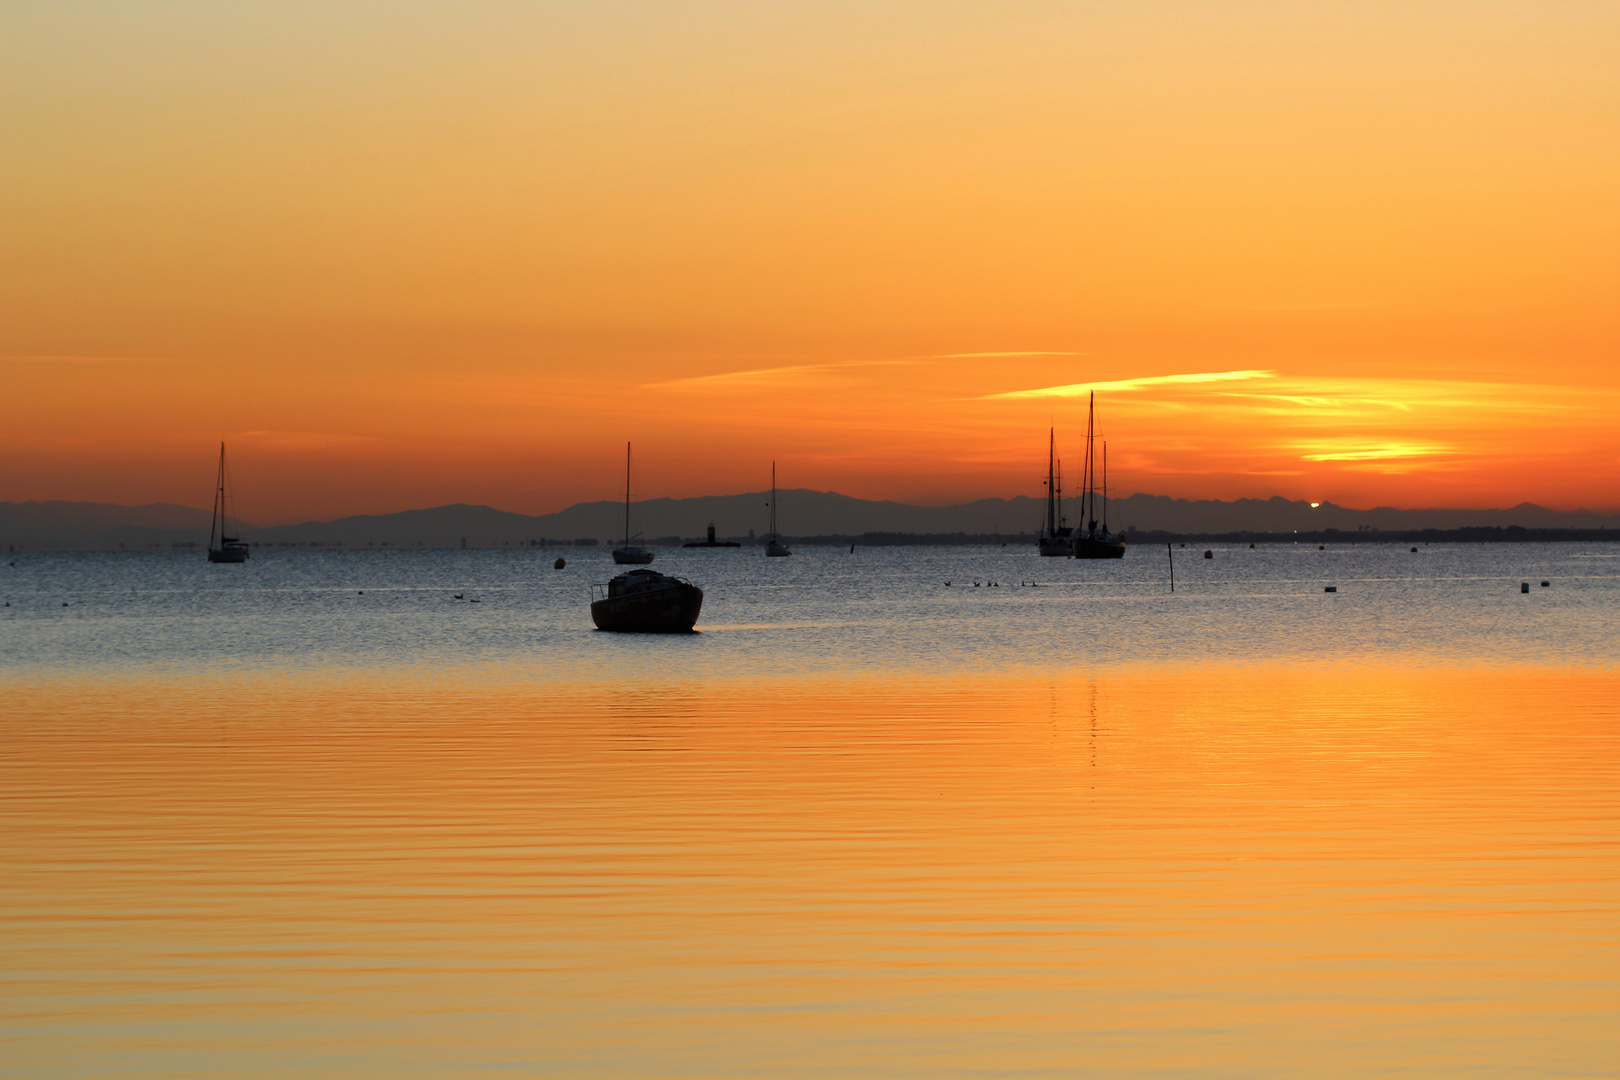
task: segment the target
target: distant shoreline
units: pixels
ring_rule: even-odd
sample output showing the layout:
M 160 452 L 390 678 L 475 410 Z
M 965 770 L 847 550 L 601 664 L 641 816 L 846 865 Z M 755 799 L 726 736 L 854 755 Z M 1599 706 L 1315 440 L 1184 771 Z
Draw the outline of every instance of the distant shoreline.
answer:
M 1283 500 L 1189 501 L 1138 493 L 1109 503 L 1106 518 L 1132 542 L 1351 543 L 1379 542 L 1604 541 L 1620 538 L 1620 514 L 1552 510 L 1526 503 L 1500 510 L 1350 510 L 1333 504 Z M 623 542 L 625 528 L 623 503 L 592 502 L 550 515 L 532 516 L 465 504 L 274 526 L 235 522 L 235 532 L 257 549 L 480 549 L 585 547 Z M 805 490 L 780 492 L 789 543 L 848 546 L 1033 544 L 1036 531 L 1054 508 L 1027 497 L 982 500 L 948 507 L 918 507 Z M 212 525 L 209 511 L 167 504 L 126 507 L 111 503 L 0 503 L 0 551 L 192 550 L 205 544 Z M 765 495 L 650 500 L 632 504 L 631 532 L 639 543 L 661 548 L 697 540 L 712 525 L 719 539 L 749 544 L 767 528 Z M 1068 504 L 1069 523 L 1091 516 Z
M 1363 545 L 1457 543 L 1620 542 L 1620 529 L 1533 529 L 1511 526 L 1391 531 L 1366 530 L 1347 532 L 1334 530 L 1289 532 L 1178 532 L 1133 530 L 1124 534 L 1128 545 L 1147 548 L 1168 544 L 1313 544 L 1340 547 Z M 783 535 L 784 542 L 801 547 L 1034 547 L 1037 534 L 948 534 L 876 532 L 859 534 Z M 285 552 L 304 551 L 380 552 L 461 550 L 606 551 L 598 542 L 541 539 L 532 542 L 459 546 L 412 544 L 350 545 L 339 542 L 293 541 L 250 543 L 253 550 Z M 123 548 L 13 547 L 9 553 L 176 553 L 201 551 L 205 544 L 188 541 Z M 693 538 L 669 536 L 646 541 L 648 548 L 679 548 Z M 760 539 L 736 536 L 741 551 L 764 546 Z

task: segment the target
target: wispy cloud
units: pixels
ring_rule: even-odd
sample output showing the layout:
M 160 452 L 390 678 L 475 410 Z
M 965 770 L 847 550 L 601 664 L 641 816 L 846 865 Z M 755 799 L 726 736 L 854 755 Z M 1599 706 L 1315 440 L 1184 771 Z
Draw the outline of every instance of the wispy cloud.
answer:
M 797 365 L 719 373 L 711 375 L 686 377 L 646 384 L 646 388 L 685 390 L 716 390 L 833 384 L 842 381 L 846 374 L 864 368 L 916 365 L 923 361 L 918 359 L 888 359 L 851 361 Z
M 1436 443 L 1406 442 L 1402 443 L 1358 444 L 1315 444 L 1303 448 L 1317 451 L 1301 454 L 1302 459 L 1307 461 L 1336 462 L 1384 461 L 1453 455 L 1458 452 L 1455 447 Z
M 1004 400 L 1083 397 L 1092 392 L 1107 393 L 1129 392 L 1160 387 L 1193 384 L 1202 384 L 1275 378 L 1275 371 L 1260 369 L 1246 369 L 1234 371 L 1153 376 L 1122 380 L 1081 383 L 984 395 L 978 400 Z

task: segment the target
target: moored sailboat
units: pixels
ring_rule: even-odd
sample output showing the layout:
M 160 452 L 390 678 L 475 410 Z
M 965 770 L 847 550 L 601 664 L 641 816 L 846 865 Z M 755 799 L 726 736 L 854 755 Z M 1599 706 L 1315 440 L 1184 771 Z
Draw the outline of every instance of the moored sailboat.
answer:
M 773 460 L 772 469 L 772 484 L 770 505 L 769 528 L 765 553 L 767 557 L 784 557 L 793 555 L 791 549 L 780 541 L 777 524 L 777 505 L 776 464 Z
M 592 586 L 591 616 L 599 630 L 640 633 L 675 633 L 692 631 L 700 613 L 704 594 L 700 588 L 681 578 L 665 575 L 649 569 L 635 569 L 614 577 L 610 582 Z
M 1055 456 L 1055 429 L 1049 429 L 1049 461 L 1048 476 L 1045 483 L 1047 491 L 1047 509 L 1046 520 L 1037 541 L 1039 554 L 1043 556 L 1072 556 L 1071 528 L 1064 524 L 1061 497 L 1061 467 Z
M 1085 493 L 1082 503 L 1086 525 L 1084 532 L 1077 532 L 1073 539 L 1073 554 L 1076 559 L 1117 559 L 1123 557 L 1126 546 L 1123 539 L 1110 532 L 1107 525 L 1106 446 L 1104 443 L 1102 493 L 1100 502 L 1101 522 L 1097 517 L 1099 506 L 1097 492 L 1097 475 L 1095 455 L 1095 426 L 1094 417 L 1095 391 L 1090 394 L 1085 467 Z
M 226 480 L 225 448 L 222 441 L 220 449 L 220 456 L 207 553 L 208 561 L 212 563 L 243 563 L 249 559 L 249 546 L 238 537 L 229 535 L 228 512 L 228 498 Z
M 614 564 L 623 565 L 645 565 L 654 562 L 654 553 L 641 546 L 631 544 L 630 521 L 631 443 L 627 442 L 626 449 L 626 478 L 624 540 L 622 546 L 611 551 Z

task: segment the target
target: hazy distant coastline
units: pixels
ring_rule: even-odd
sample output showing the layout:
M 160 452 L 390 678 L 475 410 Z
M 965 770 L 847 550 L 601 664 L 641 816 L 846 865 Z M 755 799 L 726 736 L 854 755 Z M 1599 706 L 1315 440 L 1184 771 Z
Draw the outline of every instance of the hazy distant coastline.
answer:
M 1361 510 L 1282 499 L 1190 500 L 1139 493 L 1110 503 L 1109 526 L 1132 533 L 1137 543 L 1191 540 L 1346 540 L 1444 536 L 1451 539 L 1620 539 L 1620 514 L 1553 510 L 1528 503 L 1501 510 Z M 244 536 L 255 546 L 269 548 L 492 548 L 577 546 L 607 543 L 622 531 L 623 503 L 605 501 L 578 504 L 557 513 L 531 516 L 464 504 L 279 526 L 243 525 Z M 1035 498 L 987 499 L 946 507 L 922 507 L 800 489 L 780 493 L 785 534 L 800 544 L 968 544 L 1033 542 L 1045 502 Z M 208 510 L 169 504 L 134 506 L 79 502 L 0 502 L 0 544 L 7 550 L 157 550 L 203 546 L 210 526 Z M 648 544 L 669 545 L 700 537 L 711 520 L 722 537 L 746 542 L 764 530 L 767 497 L 764 492 L 682 499 L 655 499 L 633 504 L 633 523 Z M 1079 521 L 1078 504 L 1066 502 L 1070 523 Z

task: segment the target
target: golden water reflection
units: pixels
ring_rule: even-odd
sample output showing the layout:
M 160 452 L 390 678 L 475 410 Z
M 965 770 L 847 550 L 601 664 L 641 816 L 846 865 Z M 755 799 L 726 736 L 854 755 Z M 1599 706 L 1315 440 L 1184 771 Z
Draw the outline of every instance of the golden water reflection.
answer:
M 1587 670 L 1400 670 L 1303 665 L 1033 678 L 796 680 L 648 686 L 329 682 L 190 687 L 146 682 L 9 686 L 0 764 L 3 1055 L 16 1076 L 715 1076 L 1196 1075 L 1200 1076 L 1603 1075 L 1620 1056 L 1620 674 Z

